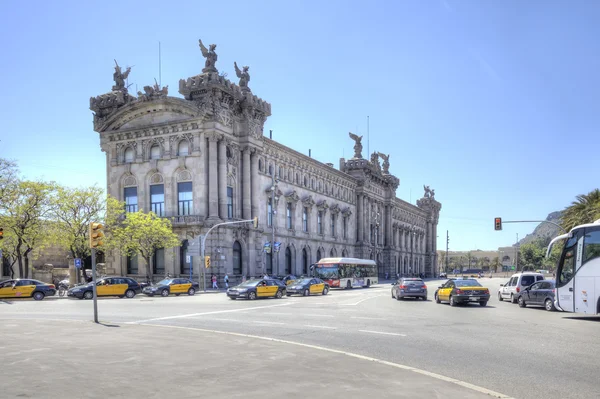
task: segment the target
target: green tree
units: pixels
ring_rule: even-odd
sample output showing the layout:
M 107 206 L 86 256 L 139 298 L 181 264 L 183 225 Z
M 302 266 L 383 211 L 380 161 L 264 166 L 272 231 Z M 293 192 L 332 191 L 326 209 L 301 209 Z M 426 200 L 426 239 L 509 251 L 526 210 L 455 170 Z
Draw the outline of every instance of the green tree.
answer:
M 577 225 L 588 223 L 591 223 L 600 218 L 600 189 L 596 189 L 587 194 L 578 195 L 575 201 L 562 212 L 561 220 L 561 224 L 563 228 L 568 231 Z
M 497 256 L 492 260 L 492 264 L 491 266 L 493 269 L 495 274 L 496 273 L 497 273 L 498 268 L 500 265 L 500 261 L 498 256 Z
M 533 242 L 520 245 L 519 252 L 519 261 L 522 267 L 522 270 L 526 270 L 526 267 L 532 270 L 541 269 L 544 261 L 545 254 L 544 250 L 539 241 L 535 241 Z
M 53 183 L 26 181 L 18 181 L 12 190 L 3 197 L 2 210 L 0 217 L 0 225 L 14 237 L 13 243 L 14 247 L 10 252 L 15 254 L 19 269 L 19 278 L 29 278 L 29 262 L 35 255 L 34 249 L 40 250 L 50 243 L 52 235 L 47 218 L 51 210 L 51 199 L 55 187 Z
M 151 261 L 157 249 L 174 247 L 179 245 L 180 241 L 177 235 L 173 233 L 171 224 L 169 220 L 165 218 L 161 218 L 152 212 L 146 213 L 141 210 L 124 214 L 124 203 L 119 202 L 110 197 L 107 206 L 106 231 L 107 235 L 104 247 L 107 250 L 116 249 L 127 255 L 139 254 L 146 262 L 148 279 L 152 280 L 152 266 Z
M 85 188 L 70 188 L 59 186 L 53 201 L 52 211 L 53 219 L 57 222 L 53 225 L 57 231 L 55 235 L 57 244 L 69 251 L 73 258 L 80 258 L 84 259 L 92 253 L 89 247 L 89 226 L 90 222 L 104 222 L 104 215 L 106 204 L 106 198 L 102 189 L 96 186 Z M 82 267 L 81 274 L 86 273 Z

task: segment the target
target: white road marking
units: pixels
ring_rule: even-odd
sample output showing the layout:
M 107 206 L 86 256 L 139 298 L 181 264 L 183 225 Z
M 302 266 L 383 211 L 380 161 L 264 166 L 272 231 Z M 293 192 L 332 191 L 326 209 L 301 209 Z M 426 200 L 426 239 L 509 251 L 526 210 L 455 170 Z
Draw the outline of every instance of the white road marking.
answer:
M 369 330 L 359 330 L 359 332 L 370 333 L 376 334 L 389 335 L 406 337 L 406 335 L 397 333 L 385 332 Z
M 173 316 L 169 316 L 165 317 L 142 320 L 127 322 L 124 324 L 136 324 L 145 323 L 153 321 L 167 320 L 200 316 L 218 314 L 240 312 L 262 309 L 271 308 L 275 307 L 288 306 L 289 304 L 285 303 L 283 304 L 272 305 L 266 306 L 262 306 L 247 308 L 243 308 L 224 310 L 207 312 L 188 314 Z
M 219 318 L 212 318 L 208 320 L 215 321 L 220 321 L 235 322 L 239 322 L 239 320 L 235 319 Z
M 269 315 L 278 315 L 287 316 L 294 315 L 294 313 L 284 313 L 272 312 L 268 312 Z
M 385 320 L 384 318 L 366 317 L 355 316 L 351 316 L 351 319 L 355 319 L 372 320 Z
M 224 331 L 187 327 L 166 325 L 148 324 L 144 324 L 141 326 L 180 329 L 235 336 L 288 344 L 344 355 L 355 358 L 378 363 L 428 376 L 439 380 L 451 383 L 491 396 L 502 399 L 514 399 L 512 397 L 460 380 L 412 367 L 350 352 L 314 345 L 291 341 L 268 337 L 239 333 Z
M 298 314 L 298 316 L 316 317 L 331 317 L 331 318 L 335 317 L 334 315 L 320 314 Z
M 254 323 L 265 324 L 279 325 L 283 325 L 286 323 L 280 322 L 263 321 L 251 321 Z
M 304 327 L 313 328 L 331 329 L 338 329 L 335 327 L 326 326 L 310 325 L 304 325 Z
M 355 306 L 367 300 L 373 299 L 379 297 L 388 296 L 384 294 L 381 295 L 378 295 L 366 298 L 363 299 L 358 301 L 359 302 L 349 304 L 347 303 L 339 304 L 342 306 Z

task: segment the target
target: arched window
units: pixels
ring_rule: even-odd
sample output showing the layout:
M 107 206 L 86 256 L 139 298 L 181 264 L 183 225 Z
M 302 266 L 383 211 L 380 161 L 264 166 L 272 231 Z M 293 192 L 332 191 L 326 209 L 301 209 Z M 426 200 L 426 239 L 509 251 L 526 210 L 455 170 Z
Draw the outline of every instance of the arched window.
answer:
M 278 177 L 281 179 L 283 179 L 284 175 L 282 166 L 281 168 L 280 166 L 278 169 Z
M 130 163 L 134 161 L 135 156 L 133 148 L 129 147 L 128 146 L 124 153 L 124 159 L 126 163 Z
M 263 163 L 262 159 L 259 159 L 258 163 L 259 171 L 262 172 L 263 172 Z
M 268 171 L 269 175 L 271 175 L 272 176 L 274 172 L 273 167 L 273 165 L 269 165 Z
M 184 240 L 181 245 L 180 248 L 180 273 L 185 275 L 189 275 L 190 271 L 191 263 L 191 257 L 188 257 L 188 240 Z
M 321 253 L 320 248 L 317 252 L 317 262 L 320 261 L 321 257 Z
M 242 273 L 242 249 L 240 243 L 236 240 L 233 245 L 233 274 L 236 275 L 241 275 Z
M 348 256 L 347 253 L 346 249 L 343 249 L 342 252 L 342 257 L 346 257 Z
M 135 254 L 127 256 L 127 274 L 138 274 L 138 257 L 136 252 Z
M 334 257 L 335 255 L 334 256 L 334 251 L 332 248 L 330 251 L 330 257 Z
M 285 274 L 287 275 L 292 273 L 292 256 L 291 251 L 289 247 L 287 247 L 285 253 Z
M 155 144 L 151 146 L 150 153 L 150 159 L 159 159 L 160 157 L 160 146 L 157 144 Z
M 308 257 L 306 249 L 304 248 L 302 251 L 302 266 L 303 264 L 302 272 L 304 275 L 308 275 Z
M 315 181 L 314 177 L 311 181 L 311 187 L 314 191 L 315 187 Z
M 318 183 L 318 190 L 321 191 L 322 189 L 322 183 L 320 180 Z
M 189 155 L 189 143 L 188 141 L 184 139 L 185 140 L 181 140 L 178 145 L 178 155 L 181 156 L 185 156 Z
M 288 170 L 288 173 L 287 180 L 291 182 L 293 178 L 293 174 L 291 170 Z
M 300 180 L 299 178 L 299 174 L 297 173 L 296 172 L 295 179 L 295 183 L 298 184 L 299 184 Z
M 304 186 L 307 187 L 308 187 L 308 179 L 305 175 L 304 180 Z

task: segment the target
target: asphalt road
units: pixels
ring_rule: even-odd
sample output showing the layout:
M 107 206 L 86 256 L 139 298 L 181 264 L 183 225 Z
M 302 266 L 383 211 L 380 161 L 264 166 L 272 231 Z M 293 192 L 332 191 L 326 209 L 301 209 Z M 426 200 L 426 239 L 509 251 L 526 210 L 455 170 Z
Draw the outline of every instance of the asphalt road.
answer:
M 496 300 L 496 293 L 500 283 L 507 279 L 481 279 L 482 283 L 490 289 L 492 296 L 488 306 L 470 305 L 453 308 L 433 302 L 433 293 L 439 282 L 428 282 L 430 301 L 409 300 L 397 301 L 391 298 L 390 285 L 380 285 L 368 289 L 330 292 L 328 296 L 296 297 L 250 301 L 231 301 L 223 294 L 212 294 L 163 298 L 99 299 L 99 314 L 102 321 L 126 327 L 145 327 L 170 331 L 173 337 L 178 337 L 181 331 L 194 331 L 203 337 L 217 331 L 272 338 L 282 341 L 329 348 L 418 369 L 413 373 L 422 375 L 428 372 L 478 386 L 516 398 L 597 398 L 598 383 L 596 374 L 600 337 L 598 318 L 589 318 L 535 308 L 521 309 L 516 305 Z M 10 319 L 17 323 L 22 319 L 37 319 L 39 326 L 64 320 L 90 320 L 92 316 L 92 301 L 48 299 L 40 302 L 22 300 L 0 303 L 0 328 Z M 371 365 L 364 365 L 364 371 L 370 370 Z

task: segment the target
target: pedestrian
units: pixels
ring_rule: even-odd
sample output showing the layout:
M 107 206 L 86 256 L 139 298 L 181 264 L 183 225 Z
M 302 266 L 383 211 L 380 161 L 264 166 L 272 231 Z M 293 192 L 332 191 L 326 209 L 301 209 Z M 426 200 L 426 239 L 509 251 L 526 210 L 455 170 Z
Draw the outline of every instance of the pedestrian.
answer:
M 389 272 L 386 272 L 385 276 L 385 280 L 389 280 Z
M 224 279 L 226 289 L 227 288 L 229 288 L 229 278 L 227 273 L 226 272 Z
M 243 275 L 242 281 L 243 283 L 246 282 L 246 275 Z
M 217 279 L 216 275 L 213 274 L 211 278 L 212 283 L 212 287 L 213 289 L 217 289 L 219 288 L 217 284 Z

